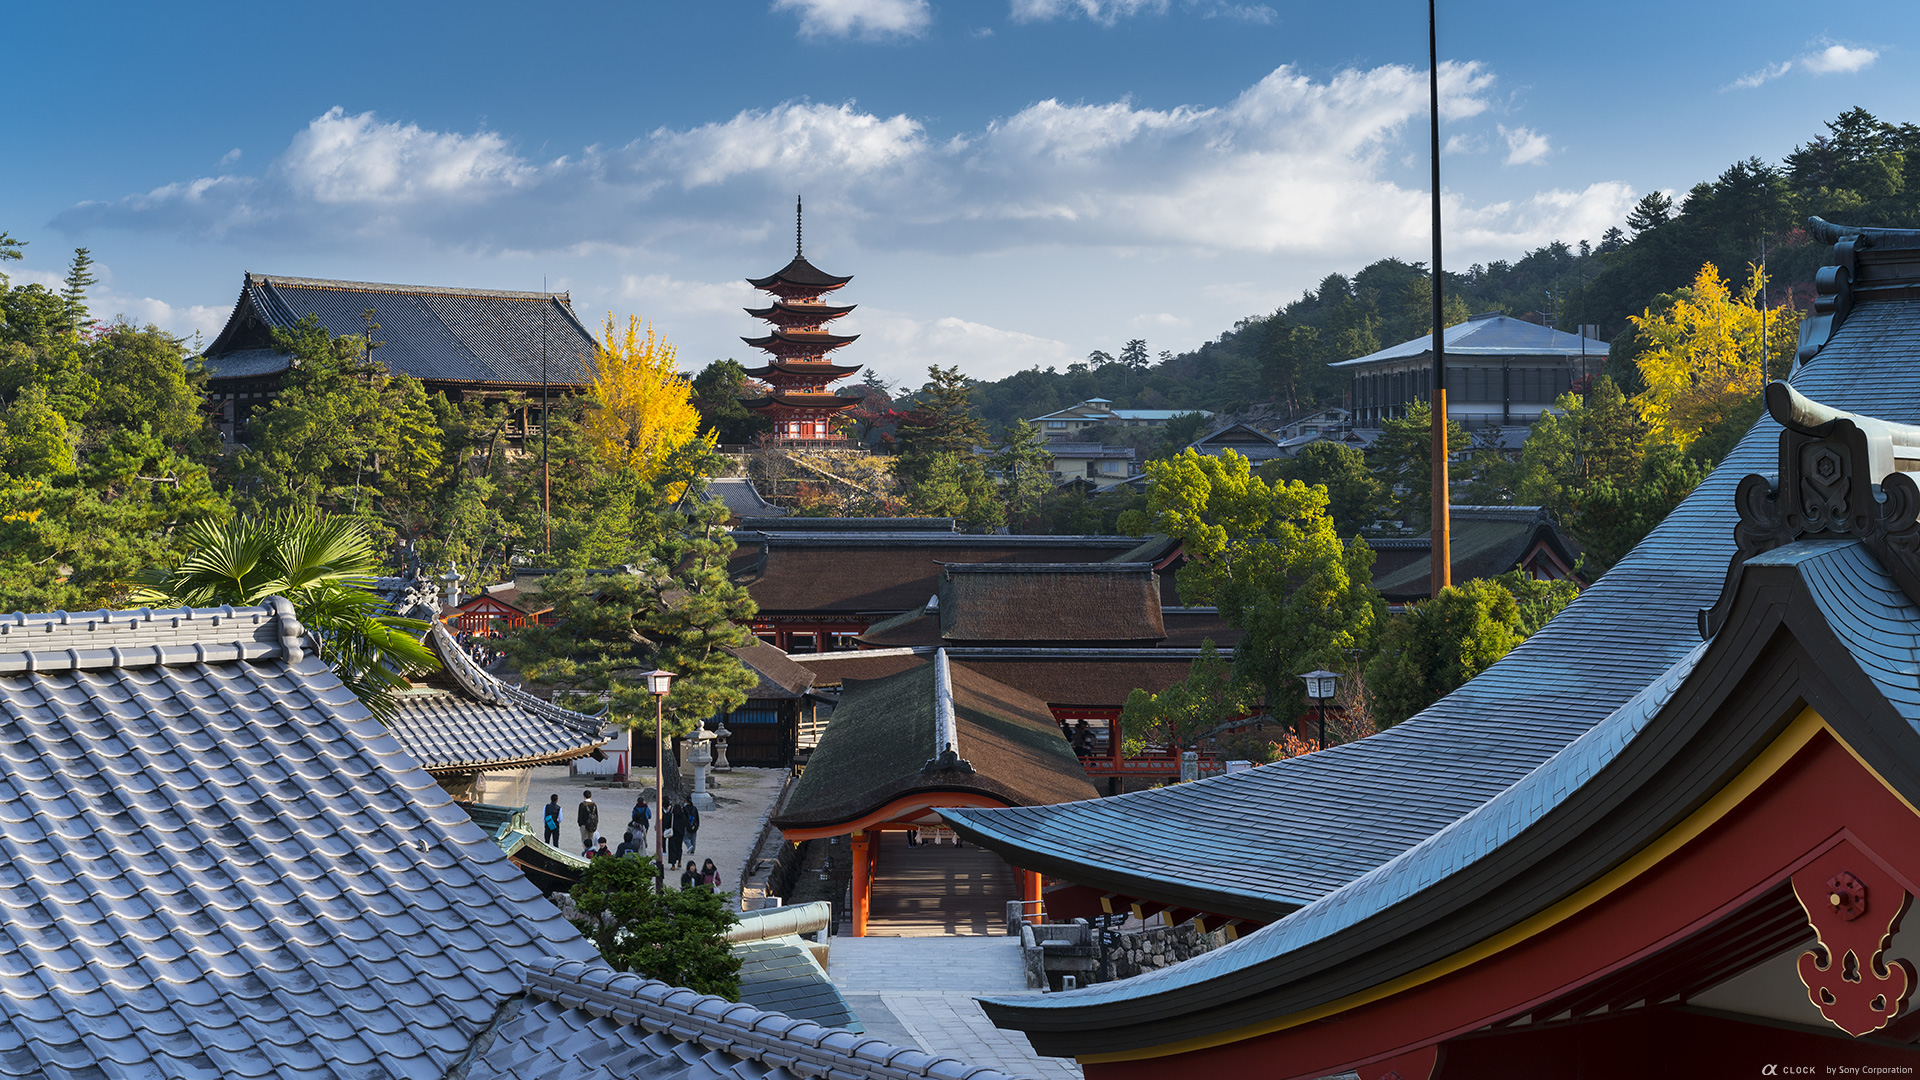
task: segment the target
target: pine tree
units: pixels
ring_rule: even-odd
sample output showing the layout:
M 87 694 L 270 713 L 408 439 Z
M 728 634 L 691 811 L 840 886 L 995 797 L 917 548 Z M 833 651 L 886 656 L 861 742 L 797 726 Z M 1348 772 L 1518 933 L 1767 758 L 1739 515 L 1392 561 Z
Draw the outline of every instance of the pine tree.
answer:
M 986 430 L 972 413 L 969 381 L 957 366 L 949 368 L 933 366 L 928 369 L 931 381 L 921 391 L 916 405 L 899 424 L 897 436 L 901 449 L 895 472 L 911 484 L 925 478 L 934 458 L 942 454 L 968 454 L 987 442 Z
M 75 249 L 73 258 L 66 276 L 61 296 L 68 309 L 70 322 L 76 329 L 92 324 L 86 300 L 87 290 L 98 281 L 90 269 L 93 264 L 88 247 L 80 247 Z

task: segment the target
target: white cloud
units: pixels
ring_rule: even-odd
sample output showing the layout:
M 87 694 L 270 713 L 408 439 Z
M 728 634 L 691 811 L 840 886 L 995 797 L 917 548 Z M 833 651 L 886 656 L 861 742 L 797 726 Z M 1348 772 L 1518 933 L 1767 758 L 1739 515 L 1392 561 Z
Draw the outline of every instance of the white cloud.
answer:
M 1266 25 L 1271 25 L 1277 21 L 1278 15 L 1274 8 L 1263 4 L 1242 4 L 1223 2 L 1223 0 L 1208 0 L 1197 5 L 1204 19 L 1222 18 Z
M 217 334 L 231 314 L 230 306 L 206 305 L 177 305 L 149 296 L 125 293 L 115 287 L 115 274 L 110 264 L 96 262 L 92 266 L 97 282 L 87 293 L 87 305 L 93 318 L 103 323 L 121 320 L 139 326 L 153 325 L 174 335 L 190 339 L 198 332 L 207 343 Z M 38 284 L 57 292 L 64 288 L 64 271 L 34 269 L 30 266 L 9 273 L 15 285 Z M 236 275 L 235 286 L 237 295 L 238 279 Z
M 1871 65 L 1879 57 L 1879 51 L 1867 48 L 1854 48 L 1835 43 L 1801 58 L 1799 63 L 1807 70 L 1815 74 L 1855 73 Z
M 1142 13 L 1164 13 L 1168 8 L 1167 0 L 1011 0 L 1011 17 L 1018 22 L 1042 21 L 1078 15 L 1106 25 L 1113 25 L 1118 19 Z
M 1481 136 L 1464 133 L 1459 133 L 1450 136 L 1443 145 L 1443 154 L 1449 155 L 1462 154 L 1475 154 L 1483 152 L 1486 148 L 1485 141 Z
M 235 147 L 220 158 L 218 164 L 224 166 L 232 164 L 241 159 L 243 153 L 240 148 Z
M 1504 163 L 1508 165 L 1525 164 L 1542 164 L 1552 150 L 1549 139 L 1545 135 L 1523 126 L 1510 129 L 1498 124 L 1498 130 L 1508 147 L 1508 154 Z
M 498 132 L 441 132 L 332 108 L 295 134 L 285 152 L 256 173 L 184 180 L 119 200 L 78 204 L 57 220 L 68 230 L 119 227 L 234 243 L 253 253 L 294 253 L 308 266 L 337 256 L 336 263 L 512 259 L 524 266 L 587 258 L 613 264 L 596 298 L 640 303 L 644 310 L 726 311 L 745 303 L 737 283 L 713 293 L 686 283 L 715 266 L 677 262 L 693 255 L 730 264 L 786 245 L 792 196 L 807 197 L 809 245 L 961 259 L 985 254 L 1085 252 L 1103 262 L 1144 257 L 1360 260 L 1425 248 L 1427 193 L 1395 179 L 1413 128 L 1424 143 L 1426 74 L 1410 67 L 1384 66 L 1317 78 L 1283 66 L 1224 104 L 1152 109 L 1130 104 L 1041 101 L 976 129 L 936 136 L 917 117 L 876 115 L 850 103 L 790 102 L 539 162 L 522 155 Z M 1633 199 L 1615 184 L 1486 206 L 1455 200 L 1450 217 L 1498 251 L 1581 234 L 1569 224 L 1620 217 Z M 1478 63 L 1442 65 L 1442 117 L 1456 121 L 1487 111 L 1495 77 Z M 1503 129 L 1511 162 L 1535 161 L 1551 149 L 1544 133 Z M 1046 350 L 1026 341 L 1008 354 Z
M 869 39 L 916 37 L 924 33 L 932 21 L 932 10 L 927 0 L 775 0 L 772 10 L 799 12 L 801 34 L 811 37 L 858 37 Z
M 1828 41 L 1823 47 L 1795 59 L 1767 66 L 1736 79 L 1720 89 L 1724 91 L 1756 88 L 1781 77 L 1797 67 L 1815 75 L 1838 74 L 1851 74 L 1862 70 L 1874 63 L 1880 55 L 1877 50 L 1863 47 L 1851 47 Z
M 1721 90 L 1757 88 L 1767 82 L 1785 75 L 1793 66 L 1792 61 L 1784 61 L 1774 65 L 1765 67 L 1736 79 Z

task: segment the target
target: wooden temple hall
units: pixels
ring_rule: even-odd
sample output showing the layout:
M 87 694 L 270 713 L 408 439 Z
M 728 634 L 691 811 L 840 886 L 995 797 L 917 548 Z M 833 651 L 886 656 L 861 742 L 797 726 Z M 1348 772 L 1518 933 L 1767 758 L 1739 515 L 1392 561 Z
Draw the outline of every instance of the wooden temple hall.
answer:
M 845 680 L 834 718 L 774 822 L 788 841 L 837 838 L 851 845 L 851 933 L 989 932 L 1002 924 L 1009 898 L 1039 904 L 1040 876 L 1033 872 L 1013 873 L 995 856 L 961 849 L 935 813 L 941 807 L 1019 807 L 1068 803 L 1098 796 L 1044 702 L 953 661 L 941 649 L 928 662 L 873 680 Z M 914 878 L 905 888 L 888 889 L 888 878 L 904 874 Z M 915 874 L 918 864 L 933 864 L 936 872 Z
M 1920 890 L 1920 231 L 1844 228 L 1813 218 L 1813 234 L 1834 245 L 1789 380 L 1768 386 L 1764 414 L 1728 458 L 1629 555 L 1522 646 L 1422 713 L 1373 737 L 1270 766 L 1097 800 L 1001 808 L 957 799 L 937 811 L 960 837 L 1104 904 L 1242 922 L 1237 939 L 1173 966 L 1068 992 L 983 1000 L 995 1024 L 1023 1032 L 1040 1053 L 1077 1059 L 1089 1080 L 1356 1075 L 1362 1080 L 1909 1075 L 1920 1068 L 1920 932 L 1906 916 Z

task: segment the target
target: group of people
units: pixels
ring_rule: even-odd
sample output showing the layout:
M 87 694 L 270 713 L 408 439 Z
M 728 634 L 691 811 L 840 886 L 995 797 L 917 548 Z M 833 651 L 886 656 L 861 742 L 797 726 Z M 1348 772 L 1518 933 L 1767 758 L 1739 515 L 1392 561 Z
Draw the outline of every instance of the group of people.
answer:
M 504 632 L 497 630 L 490 630 L 485 632 L 461 631 L 455 634 L 455 640 L 474 662 L 483 668 L 490 669 L 499 663 L 504 657 Z
M 644 794 L 636 801 L 620 845 L 614 849 L 600 830 L 600 809 L 591 790 L 585 790 L 576 810 L 576 821 L 584 847 L 582 854 L 588 858 L 651 854 L 650 833 L 654 823 L 652 802 Z M 689 801 L 675 800 L 664 806 L 660 837 L 667 865 L 680 865 L 684 855 L 695 854 L 700 826 L 700 810 Z M 686 860 L 681 879 L 683 888 L 699 885 L 718 889 L 722 877 L 712 860 L 708 859 L 698 868 L 693 860 Z M 555 794 L 543 810 L 543 839 L 550 845 L 559 846 L 563 810 L 559 796 Z
M 1065 721 L 1061 722 L 1062 735 L 1067 740 L 1076 756 L 1084 760 L 1093 755 L 1095 748 L 1095 736 L 1087 720 L 1081 719 L 1069 727 Z

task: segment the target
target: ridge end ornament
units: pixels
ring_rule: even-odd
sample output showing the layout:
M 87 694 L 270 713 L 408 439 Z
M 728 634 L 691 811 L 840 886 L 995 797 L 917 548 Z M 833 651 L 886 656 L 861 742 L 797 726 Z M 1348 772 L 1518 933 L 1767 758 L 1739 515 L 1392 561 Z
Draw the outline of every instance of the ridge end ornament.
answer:
M 1889 959 L 1886 954 L 1913 898 L 1866 853 L 1850 842 L 1844 842 L 1791 877 L 1792 888 L 1817 938 L 1815 946 L 1798 957 L 1797 969 L 1810 1001 L 1827 1021 L 1856 1038 L 1880 1030 L 1902 1013 L 1918 981 L 1913 965 L 1905 959 Z

